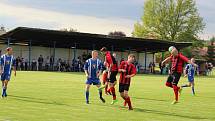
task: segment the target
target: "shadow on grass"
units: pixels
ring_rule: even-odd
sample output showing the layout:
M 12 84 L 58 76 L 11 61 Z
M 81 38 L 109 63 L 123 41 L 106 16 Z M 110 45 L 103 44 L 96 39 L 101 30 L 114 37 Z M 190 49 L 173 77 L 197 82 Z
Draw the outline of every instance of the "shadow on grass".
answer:
M 137 97 L 132 97 L 133 99 L 146 100 L 155 101 L 164 102 L 168 102 L 168 100 L 155 99 L 149 98 Z
M 54 101 L 50 102 L 52 101 L 44 99 L 36 98 L 29 97 L 23 96 L 9 95 L 8 94 L 9 98 L 10 98 L 21 101 L 30 102 L 36 103 L 47 104 L 54 105 L 67 106 L 71 106 L 66 104 L 56 102 Z
M 170 112 L 167 112 L 155 110 L 144 109 L 138 108 L 134 108 L 134 111 L 137 112 L 141 112 L 155 114 L 166 116 L 173 116 L 182 118 L 195 119 L 203 119 L 201 120 L 205 119 L 214 120 L 214 118 L 212 119 L 213 118 L 208 119 L 210 118 L 205 118 L 198 116 L 192 116 L 182 115 Z

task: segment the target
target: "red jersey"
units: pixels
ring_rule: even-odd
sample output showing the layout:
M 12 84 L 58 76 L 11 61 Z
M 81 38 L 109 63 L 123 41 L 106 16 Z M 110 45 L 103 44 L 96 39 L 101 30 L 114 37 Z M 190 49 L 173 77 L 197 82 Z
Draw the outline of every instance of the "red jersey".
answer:
M 128 62 L 126 61 L 122 61 L 120 65 L 119 69 L 123 69 L 127 71 L 125 72 L 121 72 L 120 74 L 120 78 L 119 83 L 122 84 L 129 84 L 130 85 L 131 78 L 125 78 L 125 76 L 129 75 L 136 74 L 136 67 L 132 64 L 128 64 Z
M 107 67 L 110 67 L 111 63 L 112 65 L 111 71 L 118 71 L 118 65 L 116 60 L 111 54 L 108 50 L 105 54 L 105 60 L 107 64 Z
M 189 61 L 187 57 L 183 56 L 180 52 L 178 55 L 174 57 L 172 54 L 171 57 L 170 55 L 172 64 L 171 68 L 171 72 L 175 72 L 182 73 L 183 72 L 183 68 L 184 62 L 188 62 Z

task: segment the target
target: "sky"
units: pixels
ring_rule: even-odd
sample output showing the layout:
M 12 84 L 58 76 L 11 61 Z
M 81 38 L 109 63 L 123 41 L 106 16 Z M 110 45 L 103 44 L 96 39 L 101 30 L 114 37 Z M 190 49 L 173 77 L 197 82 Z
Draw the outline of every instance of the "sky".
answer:
M 107 34 L 112 31 L 123 31 L 127 36 L 131 36 L 131 34 L 134 28 L 134 23 L 138 22 L 143 14 L 143 10 L 144 0 L 0 0 L 0 25 L 5 26 L 8 31 L 20 26 L 58 30 L 64 28 L 72 28 L 77 30 L 80 32 L 92 33 L 103 34 Z M 198 35 L 204 39 L 208 39 L 215 36 L 215 17 L 214 19 L 215 11 L 215 0 L 195 0 L 201 17 L 203 17 L 206 24 L 206 27 L 203 32 Z

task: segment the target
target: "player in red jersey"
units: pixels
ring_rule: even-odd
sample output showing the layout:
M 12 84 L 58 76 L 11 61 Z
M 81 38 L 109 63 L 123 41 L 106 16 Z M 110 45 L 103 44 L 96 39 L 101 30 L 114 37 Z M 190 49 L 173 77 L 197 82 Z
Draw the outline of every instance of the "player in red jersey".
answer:
M 136 69 L 134 65 L 132 63 L 134 62 L 135 58 L 136 57 L 132 54 L 131 54 L 129 55 L 128 56 L 128 60 L 126 61 L 122 61 L 119 68 L 118 72 L 120 73 L 119 87 L 119 91 L 121 96 L 125 101 L 124 100 L 124 105 L 125 107 L 128 103 L 129 109 L 129 110 L 133 110 L 131 103 L 130 97 L 129 97 L 128 93 L 130 85 L 131 79 L 132 76 L 133 78 L 136 74 Z
M 103 47 L 101 50 L 101 51 L 105 56 L 105 61 L 107 66 L 106 66 L 108 73 L 107 77 L 109 81 L 109 87 L 111 94 L 112 92 L 113 99 L 111 103 L 112 104 L 116 103 L 117 102 L 116 97 L 115 89 L 114 85 L 115 87 L 115 82 L 117 81 L 116 76 L 118 72 L 118 67 L 117 62 L 115 58 L 115 56 L 114 58 L 112 54 L 111 56 L 110 50 L 109 52 L 106 47 Z
M 169 47 L 169 52 L 172 54 L 164 60 L 161 65 L 162 67 L 166 62 L 171 61 L 172 65 L 171 63 L 171 69 L 170 74 L 166 82 L 166 86 L 170 87 L 171 89 L 172 87 L 175 95 L 175 100 L 171 103 L 173 104 L 178 103 L 178 92 L 180 93 L 182 89 L 183 88 L 178 87 L 177 85 L 180 79 L 181 75 L 181 74 L 183 71 L 183 66 L 185 62 L 188 63 L 189 63 L 197 67 L 199 65 L 197 65 L 191 61 L 186 57 L 181 54 L 183 53 L 179 53 L 177 49 L 173 46 Z

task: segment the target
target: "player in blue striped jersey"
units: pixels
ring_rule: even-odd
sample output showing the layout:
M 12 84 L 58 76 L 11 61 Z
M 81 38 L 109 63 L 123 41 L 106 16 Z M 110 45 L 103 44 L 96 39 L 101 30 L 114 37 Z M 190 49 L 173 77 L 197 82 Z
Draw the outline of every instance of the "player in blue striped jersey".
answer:
M 16 70 L 15 65 L 16 67 L 15 63 L 16 64 L 14 56 L 12 55 L 13 51 L 11 47 L 8 47 L 6 50 L 6 54 L 4 54 L 1 56 L 0 63 L 0 71 L 1 75 L 2 87 L 2 97 L 7 97 L 7 87 L 8 83 L 10 80 L 12 70 L 12 66 L 15 73 L 14 74 L 16 77 Z
M 194 76 L 197 69 L 197 73 L 199 76 L 198 71 L 198 67 L 196 67 L 191 64 L 187 64 L 184 71 L 185 78 L 187 75 L 189 84 L 186 84 L 181 86 L 182 88 L 187 87 L 191 87 L 192 89 L 192 94 L 195 95 L 194 84 Z M 193 58 L 191 58 L 191 62 L 195 63 L 195 59 Z
M 89 104 L 89 93 L 90 85 L 92 85 L 92 84 L 97 86 L 98 88 L 101 87 L 101 83 L 99 79 L 100 74 L 101 76 L 102 70 L 102 64 L 101 60 L 98 59 L 98 52 L 94 50 L 93 52 L 92 50 L 92 58 L 88 59 L 86 62 L 84 66 L 84 70 L 87 78 L 86 83 L 86 103 Z M 100 99 L 104 104 L 105 102 L 105 101 L 103 97 L 102 96 L 102 91 L 103 90 L 99 89 L 99 93 Z

